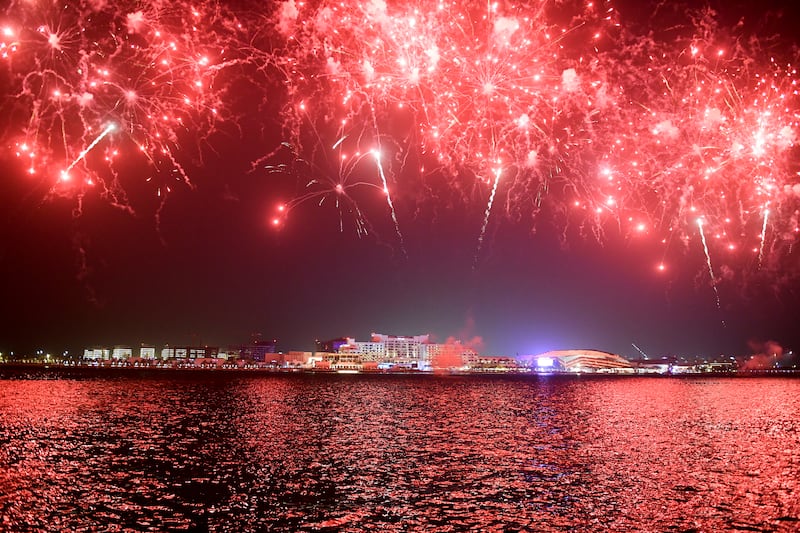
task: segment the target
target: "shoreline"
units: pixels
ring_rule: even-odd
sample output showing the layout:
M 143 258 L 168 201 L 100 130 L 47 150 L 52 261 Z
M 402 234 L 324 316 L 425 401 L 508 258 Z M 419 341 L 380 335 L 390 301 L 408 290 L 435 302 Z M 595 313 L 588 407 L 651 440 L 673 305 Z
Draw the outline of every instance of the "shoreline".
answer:
M 562 371 L 542 372 L 525 368 L 505 370 L 476 369 L 472 370 L 455 369 L 424 371 L 409 369 L 352 370 L 338 371 L 334 369 L 314 368 L 283 368 L 253 365 L 200 365 L 178 364 L 95 364 L 83 362 L 45 362 L 1 361 L 0 370 L 5 369 L 22 371 L 26 370 L 79 371 L 123 374 L 141 372 L 186 374 L 209 373 L 229 374 L 308 375 L 373 375 L 390 376 L 394 375 L 411 376 L 501 376 L 570 377 L 655 377 L 659 378 L 738 377 L 800 377 L 800 369 L 763 369 L 724 371 L 685 372 L 647 372 L 634 370 L 622 372 L 598 371 Z

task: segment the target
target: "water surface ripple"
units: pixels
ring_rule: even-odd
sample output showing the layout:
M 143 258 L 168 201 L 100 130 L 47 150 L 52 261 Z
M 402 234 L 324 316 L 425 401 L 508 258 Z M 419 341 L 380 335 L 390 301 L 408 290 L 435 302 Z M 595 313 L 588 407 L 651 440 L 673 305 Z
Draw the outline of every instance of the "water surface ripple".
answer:
M 785 378 L 618 378 L 507 376 L 276 375 L 211 372 L 104 373 L 43 371 L 23 373 L 0 370 L 0 529 L 6 531 L 640 531 L 800 531 L 800 379 Z

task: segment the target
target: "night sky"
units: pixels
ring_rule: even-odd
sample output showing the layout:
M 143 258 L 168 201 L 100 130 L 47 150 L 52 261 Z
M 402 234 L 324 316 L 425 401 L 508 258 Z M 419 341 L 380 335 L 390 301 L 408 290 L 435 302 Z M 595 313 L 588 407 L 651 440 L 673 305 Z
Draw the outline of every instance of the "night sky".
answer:
M 775 341 L 787 349 L 800 349 L 800 292 L 797 251 L 783 259 L 781 271 L 719 280 L 719 307 L 709 277 L 702 246 L 695 240 L 671 253 L 665 273 L 655 270 L 661 254 L 652 239 L 636 239 L 608 224 L 600 242 L 545 208 L 536 222 L 502 214 L 509 190 L 500 184 L 497 203 L 479 251 L 478 242 L 490 187 L 471 185 L 466 177 L 449 178 L 390 175 L 390 183 L 403 182 L 393 199 L 403 240 L 401 245 L 384 197 L 372 188 L 353 192 L 370 229 L 359 237 L 351 210 L 312 200 L 295 206 L 279 229 L 272 225 L 276 206 L 302 193 L 307 180 L 268 172 L 259 158 L 277 149 L 282 141 L 275 97 L 249 108 L 258 91 L 248 83 L 227 93 L 238 119 L 219 123 L 207 137 L 179 151 L 180 161 L 191 177 L 191 186 L 175 180 L 165 200 L 157 196 L 154 182 L 164 178 L 143 160 L 117 165 L 125 202 L 91 191 L 83 195 L 51 194 L 47 176 L 28 177 L 12 154 L 2 157 L 0 233 L 0 300 L 4 309 L 0 337 L 0 351 L 76 350 L 95 345 L 202 344 L 222 347 L 251 341 L 254 335 L 277 339 L 279 350 L 311 350 L 315 339 L 349 336 L 365 341 L 371 332 L 404 335 L 430 334 L 440 343 L 453 336 L 491 355 L 524 355 L 555 349 L 592 348 L 638 358 L 634 344 L 651 356 L 741 354 L 750 352 L 749 341 Z M 767 1 L 764 13 L 721 11 L 720 20 L 730 24 L 741 19 L 784 31 L 797 14 Z M 643 7 L 616 2 L 627 25 L 640 25 Z M 4 119 L 1 136 L 10 147 L 15 123 Z M 358 169 L 364 180 L 376 181 L 376 173 Z M 2 105 L 14 106 L 8 96 Z

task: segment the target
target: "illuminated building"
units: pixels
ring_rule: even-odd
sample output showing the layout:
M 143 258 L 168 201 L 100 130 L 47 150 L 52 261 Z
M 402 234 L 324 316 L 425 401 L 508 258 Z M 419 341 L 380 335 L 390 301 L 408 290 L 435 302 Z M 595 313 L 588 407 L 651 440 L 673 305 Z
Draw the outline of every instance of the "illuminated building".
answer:
M 312 367 L 312 353 L 303 351 L 290 351 L 284 355 L 285 365 L 288 368 L 297 368 Z
M 315 340 L 316 351 L 321 352 L 338 352 L 342 346 L 347 345 L 355 339 L 344 337 L 340 337 L 334 339 L 323 341 Z
M 535 370 L 540 371 L 587 372 L 633 372 L 632 366 L 630 362 L 618 355 L 606 352 L 594 350 L 556 350 L 533 356 L 525 356 L 520 358 L 526 365 Z
M 112 355 L 112 359 L 124 359 L 126 360 L 131 358 L 133 352 L 131 348 L 127 347 L 118 346 L 113 348 Z
M 521 367 L 513 357 L 499 356 L 480 356 L 471 349 L 465 348 L 472 354 L 462 356 L 465 364 L 470 370 L 478 370 L 492 372 L 505 372 L 517 370 Z
M 360 354 L 343 352 L 318 352 L 317 355 L 322 357 L 322 362 L 328 364 L 318 365 L 316 366 L 322 369 L 326 367 L 336 371 L 347 370 L 357 371 L 363 368 L 361 357 Z
M 165 360 L 174 359 L 187 359 L 187 353 L 186 348 L 165 346 L 161 351 L 161 359 Z
M 353 341 L 353 343 L 347 345 L 346 349 L 361 354 L 363 361 L 378 362 L 387 362 L 386 348 L 385 344 L 381 342 L 361 341 Z
M 161 358 L 165 360 L 175 359 L 178 360 L 190 360 L 216 358 L 219 352 L 219 349 L 215 347 L 197 346 L 185 346 L 175 347 L 165 346 L 161 352 Z
M 420 370 L 430 370 L 434 368 L 443 368 L 460 369 L 472 366 L 476 368 L 509 368 L 516 367 L 516 362 L 509 358 L 480 358 L 475 350 L 458 342 L 452 342 L 444 344 L 430 343 L 430 335 L 400 336 L 372 333 L 370 341 L 358 341 L 352 338 L 347 338 L 345 343 L 329 341 L 317 345 L 339 348 L 334 353 L 359 355 L 363 364 L 371 365 L 375 364 L 378 368 L 385 369 L 397 367 Z
M 385 335 L 372 333 L 370 341 L 358 341 L 353 338 L 339 339 L 318 344 L 336 350 L 327 350 L 328 353 L 357 354 L 363 362 L 377 363 L 406 366 L 416 368 L 421 367 L 426 353 L 425 348 L 428 341 L 428 335 L 410 337 Z
M 140 354 L 140 358 L 143 359 L 152 360 L 156 358 L 156 350 L 154 346 L 142 345 L 139 350 Z
M 395 336 L 376 333 L 372 333 L 371 338 L 372 343 L 382 343 L 385 350 L 384 361 L 400 365 L 416 368 L 421 368 L 425 362 L 423 358 L 427 352 L 420 347 L 429 343 L 429 335 L 407 336 Z
M 423 346 L 423 360 L 424 368 L 428 370 L 433 369 L 467 369 L 471 367 L 473 363 L 476 363 L 479 357 L 475 350 L 456 341 L 457 342 L 437 343 L 428 344 Z
M 83 359 L 96 361 L 101 360 L 109 360 L 111 357 L 111 350 L 104 348 L 88 348 L 84 350 Z
M 239 356 L 242 359 L 259 363 L 270 362 L 275 358 L 277 342 L 276 338 L 271 340 L 255 340 L 250 344 L 241 346 Z

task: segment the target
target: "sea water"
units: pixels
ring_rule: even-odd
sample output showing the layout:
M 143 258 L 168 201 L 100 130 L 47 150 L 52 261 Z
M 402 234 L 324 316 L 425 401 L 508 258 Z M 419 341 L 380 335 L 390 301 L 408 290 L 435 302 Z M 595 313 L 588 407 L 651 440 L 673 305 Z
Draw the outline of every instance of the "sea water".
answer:
M 0 530 L 7 531 L 791 531 L 800 530 L 800 379 L 758 377 L 619 377 L 281 374 L 210 371 L 0 371 Z

